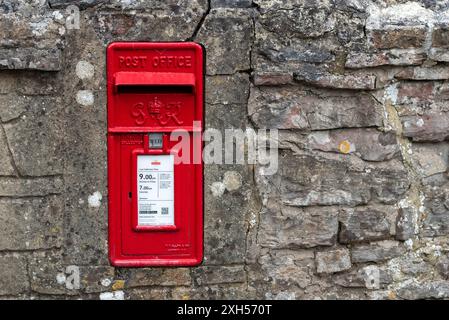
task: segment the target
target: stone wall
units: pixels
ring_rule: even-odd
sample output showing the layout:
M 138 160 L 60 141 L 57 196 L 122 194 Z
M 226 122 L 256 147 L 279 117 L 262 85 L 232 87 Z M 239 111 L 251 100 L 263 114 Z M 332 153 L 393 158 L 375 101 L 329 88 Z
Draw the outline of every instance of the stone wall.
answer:
M 310 299 L 394 299 L 449 298 L 449 182 L 447 174 L 449 147 L 449 0 L 406 1 L 402 0 L 167 0 L 33 0 L 0 0 L 0 298 L 206 299 L 223 298 Z M 203 43 L 207 49 L 206 102 L 206 128 L 279 128 L 279 170 L 274 176 L 264 176 L 259 165 L 207 165 L 205 169 L 205 258 L 202 266 L 194 268 L 112 268 L 107 260 L 107 202 L 105 46 L 115 40 L 140 41 L 195 41 Z M 67 23 L 69 4 L 76 4 L 80 10 L 79 28 L 71 29 Z M 75 270 L 80 272 L 79 289 L 74 278 Z

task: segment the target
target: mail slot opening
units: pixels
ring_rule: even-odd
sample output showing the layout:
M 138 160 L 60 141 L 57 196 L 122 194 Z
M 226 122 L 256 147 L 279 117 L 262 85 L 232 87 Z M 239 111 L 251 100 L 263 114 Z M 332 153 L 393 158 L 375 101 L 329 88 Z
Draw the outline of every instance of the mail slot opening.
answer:
M 117 85 L 117 94 L 140 94 L 163 93 L 174 93 L 189 94 L 193 94 L 194 90 L 195 89 L 191 86 L 167 85 Z

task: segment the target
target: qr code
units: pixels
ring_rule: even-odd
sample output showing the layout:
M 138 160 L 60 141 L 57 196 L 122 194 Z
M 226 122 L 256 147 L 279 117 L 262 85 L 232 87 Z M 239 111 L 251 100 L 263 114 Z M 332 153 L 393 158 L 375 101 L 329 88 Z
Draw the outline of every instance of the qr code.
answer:
M 161 215 L 167 215 L 169 212 L 169 208 L 167 207 L 162 207 L 161 210 Z

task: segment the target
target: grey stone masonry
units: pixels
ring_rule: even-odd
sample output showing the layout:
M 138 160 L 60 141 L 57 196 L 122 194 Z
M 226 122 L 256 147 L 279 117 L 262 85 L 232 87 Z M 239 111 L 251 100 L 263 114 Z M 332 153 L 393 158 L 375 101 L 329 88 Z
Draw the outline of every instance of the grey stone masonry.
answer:
M 197 0 L 189 1 L 167 0 L 49 0 L 44 1 L 0 0 L 0 298 L 126 299 L 449 299 L 449 1 L 406 0 Z M 205 127 L 223 133 L 228 129 L 278 130 L 265 140 L 278 157 L 277 170 L 269 176 L 263 163 L 206 164 L 204 168 L 204 261 L 199 267 L 159 268 L 113 268 L 108 261 L 107 119 L 106 46 L 112 41 L 197 41 L 206 49 L 205 80 Z

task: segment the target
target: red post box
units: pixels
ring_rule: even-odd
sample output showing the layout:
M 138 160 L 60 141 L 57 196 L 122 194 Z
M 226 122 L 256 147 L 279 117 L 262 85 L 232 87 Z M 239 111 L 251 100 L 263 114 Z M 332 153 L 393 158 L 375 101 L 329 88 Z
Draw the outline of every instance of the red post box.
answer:
M 202 150 L 204 78 L 203 46 L 192 42 L 167 43 L 147 43 L 118 42 L 108 45 L 107 52 L 108 136 L 109 243 L 109 259 L 114 266 L 193 266 L 201 263 L 203 254 L 203 175 Z M 174 134 L 182 131 L 190 140 L 187 151 L 178 147 L 180 136 L 173 138 Z M 179 161 L 180 154 L 184 152 L 183 161 Z

